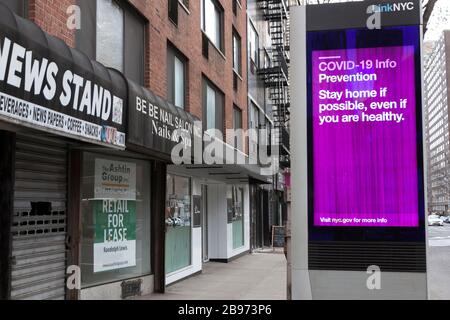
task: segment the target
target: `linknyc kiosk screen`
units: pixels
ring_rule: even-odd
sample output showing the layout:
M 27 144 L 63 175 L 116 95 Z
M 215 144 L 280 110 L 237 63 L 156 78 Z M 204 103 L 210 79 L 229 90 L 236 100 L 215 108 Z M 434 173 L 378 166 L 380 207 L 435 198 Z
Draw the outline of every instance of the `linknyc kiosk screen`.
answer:
M 309 188 L 313 193 L 311 199 L 313 226 L 318 227 L 399 227 L 410 228 L 419 226 L 419 218 L 424 210 L 421 201 L 423 190 L 423 172 L 421 135 L 422 131 L 421 99 L 420 84 L 420 28 L 415 26 L 385 28 L 380 30 L 355 29 L 308 32 L 308 119 L 309 141 Z

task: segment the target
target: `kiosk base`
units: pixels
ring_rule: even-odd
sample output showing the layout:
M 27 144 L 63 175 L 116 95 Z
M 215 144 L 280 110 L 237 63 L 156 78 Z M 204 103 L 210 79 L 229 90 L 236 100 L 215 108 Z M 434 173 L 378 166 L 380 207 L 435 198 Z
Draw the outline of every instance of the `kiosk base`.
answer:
M 405 273 L 383 272 L 377 274 L 358 271 L 328 271 L 306 270 L 292 270 L 292 277 L 293 281 L 292 292 L 292 296 L 293 300 L 398 300 L 425 300 L 428 298 L 427 289 L 427 278 L 426 273 Z

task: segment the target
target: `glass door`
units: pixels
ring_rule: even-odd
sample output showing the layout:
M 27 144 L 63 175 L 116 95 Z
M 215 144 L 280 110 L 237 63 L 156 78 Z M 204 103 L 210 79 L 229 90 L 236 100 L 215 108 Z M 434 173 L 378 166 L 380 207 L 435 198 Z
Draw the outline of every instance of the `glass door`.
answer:
M 166 274 L 172 273 L 191 265 L 191 233 L 192 226 L 191 221 L 191 182 L 190 178 L 173 175 L 168 174 L 167 179 L 166 217 L 166 250 L 165 254 Z

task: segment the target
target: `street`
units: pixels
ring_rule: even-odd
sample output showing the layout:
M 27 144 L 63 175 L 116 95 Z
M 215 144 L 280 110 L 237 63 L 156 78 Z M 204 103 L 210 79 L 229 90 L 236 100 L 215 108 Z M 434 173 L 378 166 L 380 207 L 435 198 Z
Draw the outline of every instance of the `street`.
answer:
M 450 224 L 444 224 L 444 227 L 433 226 L 428 228 L 429 249 L 428 260 L 429 258 L 428 269 L 429 289 L 430 299 L 437 300 L 450 299 Z

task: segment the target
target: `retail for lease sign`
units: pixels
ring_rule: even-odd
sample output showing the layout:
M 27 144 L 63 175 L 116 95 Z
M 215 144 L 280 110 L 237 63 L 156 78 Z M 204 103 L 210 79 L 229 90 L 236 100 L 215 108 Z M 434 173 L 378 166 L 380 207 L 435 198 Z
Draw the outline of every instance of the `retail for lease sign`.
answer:
M 97 158 L 95 161 L 95 184 L 94 197 L 97 199 L 113 199 L 132 200 L 136 200 L 136 164 L 128 162 L 117 161 Z
M 95 185 L 93 205 L 93 209 L 95 230 L 94 253 L 94 272 L 99 272 L 130 267 L 136 265 L 136 163 L 105 159 L 96 158 L 95 163 Z
M 94 273 L 136 266 L 136 202 L 128 200 L 95 200 L 93 204 L 94 209 L 95 229 L 94 256 Z

